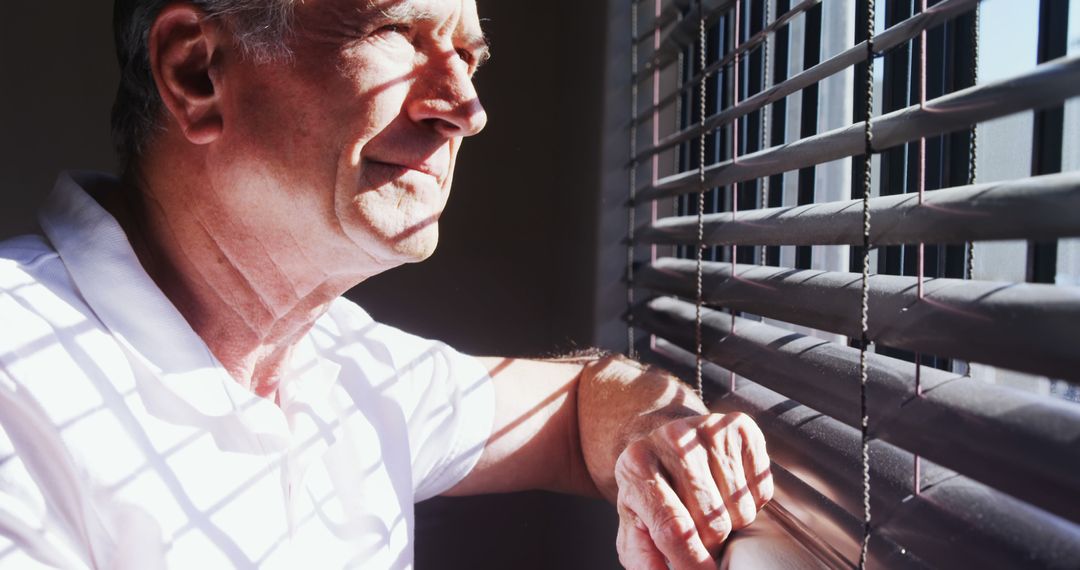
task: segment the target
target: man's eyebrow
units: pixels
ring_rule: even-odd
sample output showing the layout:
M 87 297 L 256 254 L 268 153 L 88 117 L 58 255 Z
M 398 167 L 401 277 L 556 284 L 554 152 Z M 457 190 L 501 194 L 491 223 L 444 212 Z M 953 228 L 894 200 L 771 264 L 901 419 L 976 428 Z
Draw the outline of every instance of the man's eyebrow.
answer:
M 370 17 L 377 14 L 388 20 L 403 21 L 430 19 L 434 18 L 434 13 L 431 9 L 418 6 L 415 2 L 407 0 L 398 1 L 387 7 L 380 6 L 376 5 L 375 0 L 368 0 L 366 8 L 357 7 L 356 9 L 362 17 Z
M 380 17 L 390 21 L 410 21 L 432 19 L 436 16 L 433 10 L 420 6 L 409 0 L 403 0 L 396 2 L 389 6 L 380 6 L 376 4 L 376 0 L 367 0 L 367 8 L 358 6 L 356 10 L 362 18 L 370 18 L 377 14 Z M 474 55 L 477 68 L 491 58 L 490 42 L 483 33 L 466 32 L 463 39 L 466 46 Z
M 475 67 L 478 68 L 491 58 L 491 51 L 490 44 L 486 36 L 482 34 L 468 34 L 465 39 L 469 50 L 473 52 L 475 60 Z

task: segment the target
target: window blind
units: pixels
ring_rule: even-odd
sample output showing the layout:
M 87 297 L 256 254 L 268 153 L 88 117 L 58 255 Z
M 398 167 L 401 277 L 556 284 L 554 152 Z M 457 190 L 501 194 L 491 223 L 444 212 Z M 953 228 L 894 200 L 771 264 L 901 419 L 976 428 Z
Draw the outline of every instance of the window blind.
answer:
M 1080 237 L 1080 156 L 1080 127 L 1074 124 L 1080 87 L 1080 29 L 1074 22 L 1080 1 L 1015 0 L 1010 8 L 985 0 L 629 0 L 629 69 L 622 72 L 631 99 L 628 113 L 609 136 L 627 137 L 626 210 L 627 351 L 689 378 L 699 378 L 714 410 L 749 412 L 766 432 L 779 489 L 773 511 L 828 567 L 1079 567 L 1080 545 L 1080 286 L 1054 282 L 1062 264 L 1080 263 L 1080 248 L 1066 238 Z M 1009 42 L 1010 38 L 980 36 L 982 3 L 1028 16 L 1037 64 L 1022 67 L 980 56 L 980 43 Z M 1066 386 L 1055 395 L 995 382 L 1012 374 L 1043 378 L 1041 386 Z M 980 265 L 1023 264 L 1023 278 L 1004 281 L 988 270 L 975 270 Z M 1009 178 L 993 175 L 998 162 L 979 158 L 980 149 L 1024 172 Z M 1019 125 L 1024 138 L 995 137 L 1004 125 Z M 864 499 L 864 468 L 869 473 L 869 506 Z M 976 164 L 987 164 L 988 180 L 980 180 Z M 868 456 L 861 449 L 865 416 Z

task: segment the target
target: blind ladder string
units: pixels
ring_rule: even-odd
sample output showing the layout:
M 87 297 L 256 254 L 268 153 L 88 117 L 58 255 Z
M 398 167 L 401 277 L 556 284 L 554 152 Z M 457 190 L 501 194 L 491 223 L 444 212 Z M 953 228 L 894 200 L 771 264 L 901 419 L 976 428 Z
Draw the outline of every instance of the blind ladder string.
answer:
M 767 34 L 762 43 L 762 51 L 763 65 L 761 86 L 763 92 L 770 84 L 771 71 L 769 45 L 771 34 Z M 765 105 L 761 110 L 761 125 L 760 148 L 768 148 L 770 144 L 768 127 L 771 105 Z M 767 209 L 770 177 L 766 176 L 761 179 L 759 201 L 759 209 Z M 772 0 L 764 0 L 764 24 L 767 28 L 770 24 Z M 759 265 L 767 265 L 767 246 L 759 246 Z
M 740 100 L 740 86 L 741 60 L 739 48 L 741 44 L 742 20 L 742 0 L 736 0 L 734 6 L 734 40 L 733 45 L 734 57 L 732 61 L 732 107 L 738 106 Z M 739 156 L 740 124 L 741 118 L 737 118 L 732 121 L 732 155 L 731 164 L 735 165 L 738 161 Z M 737 221 L 738 205 L 738 183 L 732 182 L 731 187 L 732 204 L 731 211 L 731 220 L 733 224 Z M 737 244 L 732 243 L 730 250 L 730 278 L 734 281 L 736 277 Z M 730 330 L 732 335 L 736 335 L 736 313 L 735 309 L 730 309 L 731 317 Z M 729 372 L 729 390 L 734 392 L 736 388 L 736 376 L 734 372 Z
M 924 27 L 919 34 L 920 49 L 919 64 L 919 100 L 920 110 L 926 106 L 927 61 L 927 33 Z M 920 207 L 924 205 L 925 200 L 926 166 L 926 137 L 920 137 L 918 147 L 918 175 L 917 179 L 918 203 Z M 923 301 L 925 293 L 924 283 L 925 275 L 925 244 L 921 240 L 918 244 L 917 256 L 917 300 Z M 921 491 L 921 457 L 918 453 L 913 455 L 913 489 L 915 495 L 919 495 Z M 920 352 L 915 352 L 915 397 L 921 397 L 922 393 L 921 377 L 922 367 Z M 927 0 L 920 0 L 920 14 L 927 11 Z
M 635 325 L 632 311 L 635 303 L 634 286 L 635 240 L 636 210 L 636 178 L 638 166 L 637 153 L 637 121 L 630 121 L 630 152 L 631 160 L 629 176 L 629 206 L 627 210 L 627 250 L 626 254 L 627 318 L 627 355 L 632 358 L 636 358 L 635 341 Z M 636 39 L 638 35 L 638 10 L 639 0 L 631 0 L 631 77 L 637 77 L 638 71 L 638 43 Z M 635 114 L 638 106 L 638 82 L 631 80 L 631 115 Z
M 971 30 L 972 52 L 972 69 L 971 86 L 977 85 L 979 72 L 979 36 L 980 4 L 976 4 L 973 14 L 973 20 Z M 970 131 L 968 175 L 967 184 L 971 185 L 975 184 L 977 171 L 977 124 L 973 124 Z M 967 247 L 966 279 L 973 280 L 975 247 L 974 242 L 968 241 Z M 968 373 L 970 376 L 970 364 L 968 364 Z
M 871 119 L 873 114 L 874 70 L 875 53 L 873 47 L 875 27 L 875 0 L 866 0 L 867 11 L 866 100 L 864 131 L 864 165 L 862 210 L 863 214 L 863 254 L 861 292 L 861 336 L 859 366 L 860 381 L 861 443 L 861 457 L 863 496 L 863 533 L 858 564 L 861 570 L 866 568 L 871 525 L 869 436 L 869 421 L 867 407 L 868 363 L 867 354 L 869 346 L 868 330 L 869 308 L 869 278 L 871 237 L 870 230 L 871 226 L 870 197 L 872 185 L 872 168 L 873 142 Z
M 695 380 L 694 389 L 701 398 L 703 389 L 702 371 L 703 365 L 702 318 L 703 293 L 704 216 L 705 196 L 705 152 L 706 132 L 705 127 L 707 84 L 705 71 L 707 48 L 707 38 L 704 1 L 699 0 L 699 27 L 698 62 L 700 71 L 699 86 L 699 152 L 698 177 L 699 185 L 697 209 L 696 285 L 695 326 L 696 357 Z
M 652 76 L 653 80 L 652 101 L 652 145 L 655 146 L 659 143 L 660 137 L 659 125 L 660 121 L 660 66 L 654 64 Z M 661 31 L 659 22 L 662 12 L 662 0 L 654 0 L 653 43 L 653 55 L 659 50 L 661 45 Z M 651 158 L 651 185 L 655 186 L 659 179 L 659 153 L 654 153 Z M 658 218 L 658 204 L 656 200 L 650 200 L 650 220 L 654 225 Z M 650 244 L 649 262 L 655 263 L 657 259 L 657 244 Z M 656 335 L 650 335 L 650 349 L 654 350 L 656 346 Z
M 976 4 L 972 14 L 973 19 L 971 29 L 971 45 L 972 62 L 971 85 L 975 86 L 978 82 L 979 58 L 979 38 L 980 4 Z M 969 138 L 969 157 L 967 182 L 968 186 L 976 184 L 977 174 L 977 140 L 978 126 L 976 122 L 971 126 Z M 975 245 L 973 241 L 967 241 L 966 249 L 965 279 L 970 280 L 974 279 L 974 269 Z M 970 360 L 966 365 L 965 375 L 971 378 L 972 372 Z

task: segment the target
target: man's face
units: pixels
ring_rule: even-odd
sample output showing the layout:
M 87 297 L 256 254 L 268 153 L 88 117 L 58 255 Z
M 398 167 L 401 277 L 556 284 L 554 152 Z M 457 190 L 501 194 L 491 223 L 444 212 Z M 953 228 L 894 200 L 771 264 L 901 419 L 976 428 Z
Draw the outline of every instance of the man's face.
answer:
M 455 160 L 462 138 L 479 132 L 487 120 L 472 84 L 472 74 L 487 52 L 473 0 L 308 0 L 295 3 L 293 34 L 288 42 L 294 56 L 288 61 L 259 65 L 240 58 L 222 62 L 219 80 L 224 86 L 225 124 L 209 165 L 230 195 L 217 197 L 239 212 L 245 227 L 278 232 L 270 249 L 281 244 L 303 244 L 347 267 L 351 258 L 384 269 L 431 255 L 438 239 L 437 222 L 448 197 Z

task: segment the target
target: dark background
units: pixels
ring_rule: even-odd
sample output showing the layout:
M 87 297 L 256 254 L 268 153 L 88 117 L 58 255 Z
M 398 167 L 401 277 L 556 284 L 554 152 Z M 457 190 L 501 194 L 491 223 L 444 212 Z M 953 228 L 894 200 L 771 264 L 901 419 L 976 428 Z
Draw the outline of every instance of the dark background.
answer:
M 400 268 L 364 283 L 349 294 L 377 318 L 423 336 L 442 339 L 467 353 L 524 356 L 555 354 L 590 345 L 593 333 L 597 206 L 606 14 L 606 2 L 480 0 L 480 13 L 493 47 L 493 58 L 476 76 L 479 90 L 490 119 L 486 130 L 463 145 L 450 202 L 441 222 L 441 243 L 435 255 L 424 263 Z M 62 169 L 115 170 L 107 120 L 117 79 L 111 36 L 111 1 L 56 0 L 6 3 L 0 29 L 0 238 L 36 229 L 33 211 Z M 418 505 L 417 562 L 418 568 L 614 568 L 614 512 L 603 503 L 542 493 L 525 493 L 461 499 L 437 499 Z

